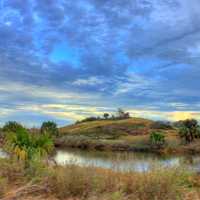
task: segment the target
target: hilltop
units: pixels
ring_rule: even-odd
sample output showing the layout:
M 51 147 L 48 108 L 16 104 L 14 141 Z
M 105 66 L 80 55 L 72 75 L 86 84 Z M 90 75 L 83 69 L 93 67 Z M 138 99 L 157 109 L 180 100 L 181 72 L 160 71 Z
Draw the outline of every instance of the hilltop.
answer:
M 119 119 L 111 120 L 113 119 L 91 121 L 79 123 L 63 127 L 59 129 L 61 137 L 56 140 L 56 145 L 66 147 L 76 147 L 85 149 L 89 148 L 101 150 L 107 149 L 112 150 L 125 150 L 144 151 L 148 151 L 152 149 L 149 140 L 150 133 L 154 131 L 162 131 L 165 135 L 168 144 L 172 145 L 177 142 L 177 131 L 168 125 L 156 122 L 155 121 L 141 118 L 129 118 L 127 119 Z M 170 143 L 173 141 L 173 144 Z
M 98 120 L 89 122 L 85 122 L 71 125 L 60 128 L 60 133 L 63 134 L 81 134 L 93 136 L 95 135 L 98 136 L 106 135 L 110 136 L 111 135 L 115 135 L 117 136 L 129 134 L 131 135 L 146 134 L 148 130 L 153 123 L 153 122 L 154 121 L 140 118 L 128 118 L 130 119 L 114 120 Z

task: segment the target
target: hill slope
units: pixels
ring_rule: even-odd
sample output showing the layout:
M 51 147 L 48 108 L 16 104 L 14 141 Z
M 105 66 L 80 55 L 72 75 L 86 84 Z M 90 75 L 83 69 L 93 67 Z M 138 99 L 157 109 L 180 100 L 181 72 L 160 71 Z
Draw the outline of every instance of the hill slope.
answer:
M 145 119 L 139 118 L 129 118 L 131 119 L 117 120 L 101 120 L 76 124 L 60 128 L 60 133 L 62 134 L 73 135 L 82 135 L 86 136 L 95 137 L 112 136 L 131 135 L 142 135 L 147 134 L 150 128 L 150 127 L 153 123 L 153 121 Z
M 140 118 L 128 118 L 130 119 L 118 120 L 101 120 L 76 124 L 63 127 L 59 129 L 61 137 L 56 140 L 56 145 L 66 147 L 74 147 L 86 149 L 85 148 L 102 150 L 106 149 L 113 150 L 123 150 L 146 151 L 150 151 L 151 147 L 149 140 L 149 136 L 152 131 L 162 131 L 166 135 L 166 139 L 169 144 L 172 140 L 174 144 L 177 143 L 177 134 L 175 130 L 169 129 L 156 129 L 152 126 L 156 123 L 151 120 Z

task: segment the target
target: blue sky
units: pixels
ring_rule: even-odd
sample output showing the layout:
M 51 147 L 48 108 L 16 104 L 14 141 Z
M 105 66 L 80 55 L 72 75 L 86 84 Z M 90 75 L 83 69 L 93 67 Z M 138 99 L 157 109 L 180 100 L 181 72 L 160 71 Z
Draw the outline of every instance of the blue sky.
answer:
M 43 120 L 54 120 L 60 125 L 68 124 L 91 115 L 101 115 L 105 112 L 114 112 L 118 107 L 122 107 L 134 116 L 138 116 L 156 119 L 175 120 L 194 117 L 200 120 L 200 4 L 200 0 L 108 0 L 21 0 L 0 0 L 0 125 L 9 120 L 17 120 L 29 126 L 39 126 Z

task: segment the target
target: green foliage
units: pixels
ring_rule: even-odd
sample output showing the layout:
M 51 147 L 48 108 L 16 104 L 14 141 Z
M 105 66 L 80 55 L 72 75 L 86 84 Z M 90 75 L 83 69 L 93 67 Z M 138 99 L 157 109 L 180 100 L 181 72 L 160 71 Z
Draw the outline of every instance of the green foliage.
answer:
M 162 132 L 152 132 L 150 135 L 150 141 L 152 145 L 157 147 L 160 148 L 165 144 L 165 137 Z
M 97 117 L 88 117 L 80 121 L 77 121 L 76 124 L 87 122 L 95 121 L 102 120 L 101 118 Z
M 200 128 L 198 124 L 197 120 L 193 119 L 188 119 L 181 122 L 181 124 L 182 124 L 179 129 L 179 134 L 181 138 L 184 138 L 186 143 L 189 143 L 193 141 L 195 137 L 196 138 L 200 138 Z
M 52 151 L 53 147 L 53 143 L 49 136 L 47 134 L 45 135 L 31 135 L 25 128 L 21 127 L 19 127 L 19 128 L 14 131 L 16 132 L 10 132 L 10 133 L 6 135 L 6 142 L 5 146 L 6 150 L 13 154 L 14 155 L 16 155 L 18 159 L 23 160 L 29 160 L 45 156 Z
M 188 128 L 184 126 L 183 126 L 179 128 L 179 135 L 180 137 L 185 139 L 185 142 L 189 142 L 190 140 L 190 133 L 189 128 Z
M 129 112 L 125 112 L 123 109 L 119 108 L 117 112 L 117 116 L 116 119 L 126 119 L 130 118 L 130 116 Z
M 109 117 L 109 113 L 104 113 L 104 115 L 103 115 L 105 119 L 108 119 Z
M 18 128 L 23 128 L 23 126 L 17 122 L 15 121 L 10 121 L 6 123 L 3 128 L 3 132 L 16 132 L 16 130 L 20 129 Z
M 51 136 L 58 136 L 59 132 L 58 131 L 57 124 L 55 122 L 51 121 L 46 121 L 48 122 L 43 122 L 42 126 L 41 127 L 41 133 L 44 134 L 49 134 Z
M 111 114 L 107 113 L 104 113 L 102 117 L 98 116 L 97 117 L 95 116 L 87 117 L 84 119 L 76 122 L 76 124 L 78 124 L 86 122 L 98 121 L 103 120 L 120 120 L 132 118 L 130 117 L 130 113 L 129 112 L 125 112 L 123 109 L 119 108 L 117 111 L 116 115 Z
M 200 127 L 199 125 L 196 129 L 195 135 L 194 133 L 195 138 L 200 138 Z

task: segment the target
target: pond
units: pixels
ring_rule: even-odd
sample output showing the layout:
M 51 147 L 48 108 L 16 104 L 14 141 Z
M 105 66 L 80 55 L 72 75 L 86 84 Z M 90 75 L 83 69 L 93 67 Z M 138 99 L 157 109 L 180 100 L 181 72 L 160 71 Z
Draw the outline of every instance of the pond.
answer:
M 200 172 L 200 156 L 196 155 L 195 156 L 189 155 L 174 155 L 166 156 L 148 153 L 128 152 L 115 152 L 93 151 L 89 151 L 85 150 L 75 149 L 65 148 L 67 149 L 57 149 L 52 157 L 58 165 L 62 165 L 73 164 L 81 166 L 91 166 L 98 167 L 120 171 L 131 171 L 142 172 L 150 170 L 156 167 L 179 167 L 179 166 L 188 168 L 197 172 Z M 0 157 L 3 158 L 7 157 L 8 155 L 0 149 Z
M 174 167 L 183 166 L 199 172 L 200 170 L 200 156 L 183 155 L 179 156 L 163 156 L 149 153 L 121 152 L 110 152 L 94 151 L 90 151 L 75 149 L 57 149 L 54 158 L 59 165 L 74 164 L 82 166 L 92 166 L 106 168 L 115 170 L 120 171 L 134 171 L 141 172 L 150 170 L 154 167 Z

